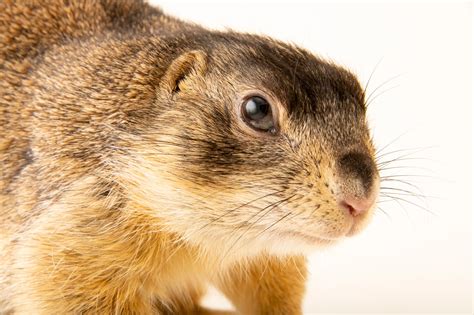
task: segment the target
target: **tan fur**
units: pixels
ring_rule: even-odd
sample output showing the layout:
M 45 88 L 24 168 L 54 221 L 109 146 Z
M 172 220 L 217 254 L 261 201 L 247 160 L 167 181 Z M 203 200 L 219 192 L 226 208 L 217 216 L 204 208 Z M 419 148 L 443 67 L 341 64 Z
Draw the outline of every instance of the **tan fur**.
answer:
M 316 58 L 304 50 L 266 38 L 246 34 L 209 32 L 199 26 L 181 22 L 139 1 L 6 1 L 0 2 L 0 310 L 0 314 L 65 314 L 69 313 L 126 314 L 214 314 L 198 305 L 209 283 L 220 289 L 242 314 L 301 314 L 307 274 L 304 254 L 361 230 L 371 217 L 372 210 L 354 219 L 336 203 L 339 189 L 359 197 L 366 193 L 356 177 L 337 164 L 340 157 L 353 149 L 373 158 L 374 152 L 365 123 L 363 93 L 354 77 L 346 70 Z M 233 106 L 244 91 L 259 89 L 278 100 L 280 129 L 282 137 L 261 136 L 245 127 Z M 321 90 L 316 103 L 301 86 L 310 79 Z M 300 107 L 296 108 L 288 94 L 291 83 Z M 284 65 L 297 59 L 301 68 L 284 70 Z

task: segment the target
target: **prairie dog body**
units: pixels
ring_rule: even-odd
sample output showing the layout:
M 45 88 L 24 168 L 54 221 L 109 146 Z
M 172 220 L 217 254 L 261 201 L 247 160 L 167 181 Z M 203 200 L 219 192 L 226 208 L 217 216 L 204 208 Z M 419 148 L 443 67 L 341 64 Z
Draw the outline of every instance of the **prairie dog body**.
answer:
M 232 32 L 216 32 L 166 16 L 160 10 L 138 1 L 97 1 L 1 2 L 0 12 L 0 222 L 0 312 L 20 314 L 82 313 L 167 314 L 187 314 L 208 312 L 198 305 L 208 283 L 216 285 L 233 303 L 240 314 L 300 314 L 306 276 L 305 253 L 360 231 L 370 219 L 378 190 L 378 173 L 373 159 L 374 151 L 365 119 L 364 93 L 355 77 L 346 70 L 325 61 L 300 48 L 267 38 Z

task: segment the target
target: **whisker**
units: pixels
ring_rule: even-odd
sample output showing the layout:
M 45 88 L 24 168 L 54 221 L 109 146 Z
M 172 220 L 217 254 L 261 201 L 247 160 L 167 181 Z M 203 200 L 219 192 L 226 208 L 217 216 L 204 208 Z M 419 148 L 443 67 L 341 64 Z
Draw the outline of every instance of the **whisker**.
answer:
M 428 168 L 415 166 L 389 166 L 387 167 L 379 168 L 379 171 L 387 171 L 397 169 L 415 169 L 424 171 L 429 172 L 433 172 L 433 170 Z
M 375 154 L 376 156 L 388 147 L 397 141 L 402 137 L 406 135 L 409 132 L 407 131 L 403 133 L 398 136 L 394 139 L 389 142 L 389 143 L 385 145 L 381 148 L 377 150 L 376 150 Z
M 380 191 L 383 192 L 387 190 L 392 191 L 399 191 L 404 192 L 413 196 L 414 197 L 420 198 L 424 198 L 424 195 L 421 191 L 421 194 L 417 194 L 411 191 L 404 189 L 392 187 L 382 187 L 381 186 Z
M 277 224 L 282 221 L 286 218 L 290 216 L 292 213 L 293 212 L 289 212 L 277 220 L 272 224 L 257 234 L 256 237 L 260 236 L 262 234 L 273 227 Z
M 285 189 L 281 189 L 283 190 L 276 191 L 254 199 L 241 205 L 237 207 L 227 211 L 223 214 L 216 218 L 212 220 L 202 227 L 203 228 L 204 228 L 213 223 L 214 223 L 229 214 L 244 207 L 248 206 L 253 203 L 257 201 L 265 198 L 282 192 L 286 190 Z
M 377 209 L 381 210 L 381 212 L 385 214 L 385 216 L 389 218 L 391 221 L 392 219 L 389 215 L 383 208 L 378 205 L 377 208 Z
M 431 179 L 440 181 L 444 181 L 444 179 L 436 176 L 420 174 L 395 174 L 391 175 L 388 175 L 380 177 L 383 181 L 394 181 L 401 182 L 407 184 L 409 183 L 398 178 L 409 178 L 411 183 L 417 182 L 418 183 L 426 182 L 422 180 L 413 180 L 410 178 L 427 179 Z
M 382 91 L 373 97 L 370 101 L 366 103 L 366 107 L 368 108 L 377 98 L 390 91 L 400 86 L 401 85 L 396 85 Z
M 413 188 L 421 194 L 423 195 L 424 193 L 419 187 L 414 184 L 410 182 L 405 181 L 398 179 L 385 179 L 381 182 L 395 182 L 400 183 Z M 387 189 L 391 189 L 393 190 L 397 187 L 387 187 L 385 186 L 382 188 Z M 404 190 L 405 192 L 409 192 L 408 190 Z M 402 190 L 400 189 L 399 189 L 397 190 Z M 412 191 L 411 193 L 413 193 Z
M 391 197 L 386 197 L 390 199 L 386 200 L 383 201 L 385 202 L 395 202 L 400 206 L 407 217 L 408 219 L 409 217 L 409 213 L 405 206 L 398 200 L 390 198 Z
M 377 167 L 380 168 L 381 166 L 388 165 L 394 162 L 405 161 L 411 160 L 416 161 L 433 161 L 432 159 L 426 158 L 422 158 L 404 157 L 399 157 L 390 160 L 378 163 Z
M 408 157 L 412 157 L 413 155 L 427 150 L 432 148 L 434 147 L 423 147 L 425 148 L 421 148 L 410 150 L 412 152 L 402 154 L 394 158 L 391 158 L 391 160 L 395 160 Z M 385 155 L 380 155 L 374 160 L 379 161 L 380 161 L 380 158 Z M 385 156 L 389 154 L 387 153 L 386 153 Z M 384 161 L 380 162 L 383 163 L 384 163 Z
M 376 92 L 387 84 L 398 78 L 399 78 L 403 75 L 402 74 L 399 74 L 392 76 L 381 83 L 373 90 L 371 92 L 367 97 L 367 98 L 365 99 L 370 100 L 371 96 L 375 94 Z
M 376 152 L 376 160 L 380 160 L 380 158 L 388 155 L 401 152 L 411 151 L 413 152 L 408 154 L 410 155 L 430 149 L 437 147 L 435 146 L 427 146 L 429 147 L 413 148 L 400 149 L 396 150 L 387 152 L 382 154 L 377 154 Z M 379 153 L 381 153 L 380 151 Z
M 374 68 L 370 74 L 370 75 L 366 84 L 365 85 L 363 94 L 366 95 L 367 90 L 369 86 L 369 84 L 375 72 L 381 63 L 383 59 L 383 58 L 384 57 L 380 58 L 378 62 L 376 64 Z
M 241 239 L 245 236 L 245 234 L 273 209 L 282 204 L 288 201 L 295 196 L 297 195 L 295 194 L 294 194 L 289 197 L 279 200 L 263 208 L 254 214 L 248 221 L 251 220 L 258 215 L 259 215 L 261 216 L 258 217 L 256 221 L 250 223 L 244 231 L 240 235 L 230 246 L 223 256 L 222 261 L 224 260 L 224 259 Z M 237 232 L 240 228 L 244 227 L 240 224 L 234 231 L 233 233 Z M 262 216 L 261 214 L 262 212 L 265 211 Z M 267 211 L 264 210 L 268 209 Z
M 393 76 L 388 79 L 384 81 L 368 95 L 366 99 L 367 106 L 368 108 L 368 104 L 372 101 L 371 98 L 376 92 L 387 84 L 398 78 L 402 76 L 402 75 L 400 74 Z
M 401 199 L 410 200 L 404 198 L 400 195 L 395 195 L 387 194 L 383 195 L 384 198 L 388 198 L 382 201 L 387 202 L 394 201 L 396 202 L 404 209 L 407 215 L 408 215 L 406 208 L 401 205 L 400 200 Z M 428 205 L 425 199 L 421 199 L 421 198 L 418 200 L 423 201 L 428 207 Z M 407 196 L 407 198 L 413 197 L 415 196 Z
M 418 208 L 430 213 L 431 214 L 435 216 L 437 215 L 432 211 L 425 207 L 421 206 L 420 205 L 416 203 L 405 199 L 400 197 L 393 196 L 389 196 L 390 198 L 398 200 L 401 202 L 409 203 L 410 204 L 417 207 Z
M 246 231 L 247 231 L 253 226 L 256 224 L 272 210 L 283 203 L 288 201 L 295 196 L 297 195 L 295 194 L 294 194 L 289 197 L 283 199 L 273 203 L 268 206 L 267 206 L 260 210 L 256 213 L 249 219 L 246 221 L 250 221 L 251 220 L 258 215 L 263 211 L 269 208 L 269 209 L 257 218 L 257 220 L 249 225 Z
M 412 193 L 408 194 L 409 193 L 401 193 L 393 192 L 389 192 L 388 195 L 392 195 L 409 196 L 414 197 L 416 196 Z M 428 195 L 417 195 L 419 196 L 426 199 L 426 198 L 435 199 L 441 199 L 440 197 Z

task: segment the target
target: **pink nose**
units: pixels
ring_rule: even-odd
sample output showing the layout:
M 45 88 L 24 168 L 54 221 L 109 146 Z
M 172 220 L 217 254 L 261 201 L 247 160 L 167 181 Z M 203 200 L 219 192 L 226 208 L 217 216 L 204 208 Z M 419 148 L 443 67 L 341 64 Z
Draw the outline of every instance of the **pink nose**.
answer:
M 349 211 L 352 216 L 358 216 L 372 208 L 376 200 L 377 196 L 377 191 L 375 190 L 367 197 L 358 198 L 350 196 L 347 196 L 339 202 L 340 206 Z

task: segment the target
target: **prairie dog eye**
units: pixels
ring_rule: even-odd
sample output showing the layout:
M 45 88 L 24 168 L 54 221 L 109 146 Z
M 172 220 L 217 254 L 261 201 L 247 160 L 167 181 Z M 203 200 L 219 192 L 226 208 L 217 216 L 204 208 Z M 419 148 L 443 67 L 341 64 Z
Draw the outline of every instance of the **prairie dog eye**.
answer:
M 252 96 L 245 99 L 242 104 L 242 115 L 245 121 L 249 126 L 258 131 L 275 133 L 276 129 L 271 105 L 264 97 L 258 96 Z

